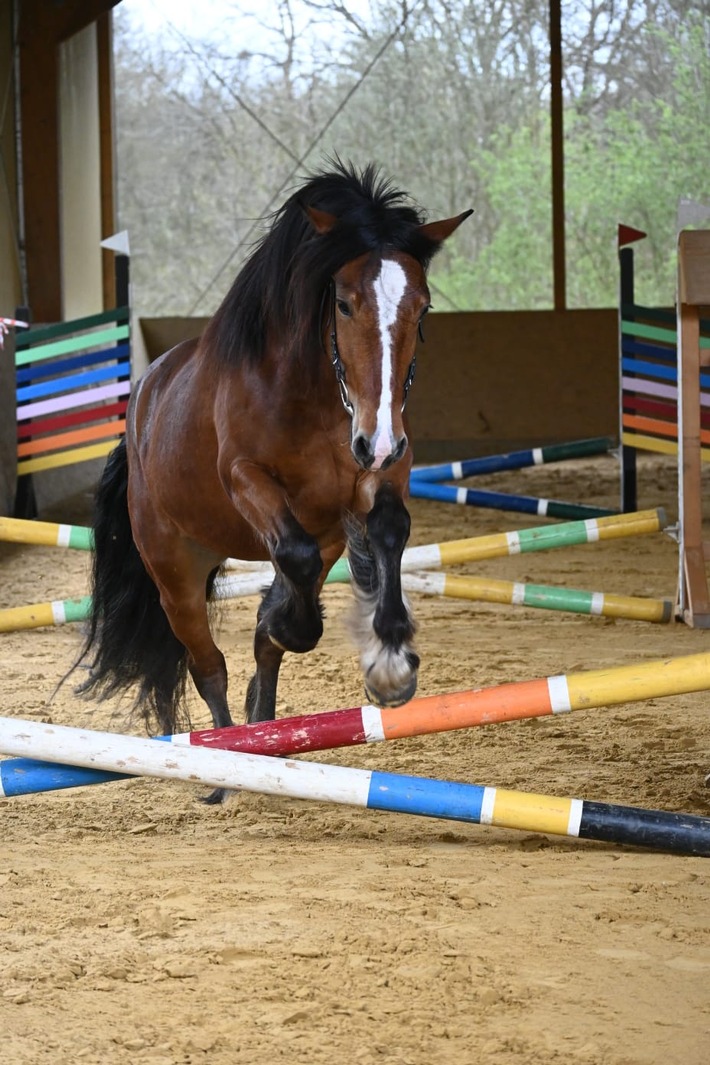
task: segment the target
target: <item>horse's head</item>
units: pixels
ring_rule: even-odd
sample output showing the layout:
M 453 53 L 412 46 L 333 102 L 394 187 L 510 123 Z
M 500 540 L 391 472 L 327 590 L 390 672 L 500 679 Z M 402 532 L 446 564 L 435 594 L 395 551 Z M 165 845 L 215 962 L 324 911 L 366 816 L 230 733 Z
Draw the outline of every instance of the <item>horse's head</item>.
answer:
M 347 262 L 334 274 L 329 295 L 330 311 L 325 340 L 339 385 L 342 401 L 351 418 L 351 450 L 356 461 L 364 470 L 385 470 L 403 457 L 409 445 L 404 420 L 405 404 L 414 373 L 416 342 L 422 321 L 430 306 L 430 295 L 424 266 L 411 254 L 395 249 L 383 248 L 363 254 Z M 453 218 L 418 226 L 422 240 L 429 248 L 439 246 L 471 212 Z M 325 233 L 337 224 L 335 216 L 310 208 L 307 213 L 318 232 Z
M 330 351 L 336 373 L 339 377 L 343 402 L 351 416 L 351 448 L 356 461 L 364 469 L 385 469 L 403 457 L 408 443 L 403 420 L 403 413 L 413 370 L 418 326 L 429 308 L 430 296 L 423 269 L 411 256 L 396 252 L 370 253 L 346 264 L 334 277 Z

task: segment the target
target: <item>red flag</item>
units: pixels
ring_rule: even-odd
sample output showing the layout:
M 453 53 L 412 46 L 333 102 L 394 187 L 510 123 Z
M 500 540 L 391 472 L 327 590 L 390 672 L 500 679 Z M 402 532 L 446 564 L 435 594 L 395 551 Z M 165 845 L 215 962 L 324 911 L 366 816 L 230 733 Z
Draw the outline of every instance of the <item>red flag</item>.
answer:
M 646 237 L 647 233 L 626 225 L 618 224 L 618 236 L 617 238 L 618 248 L 638 241 Z

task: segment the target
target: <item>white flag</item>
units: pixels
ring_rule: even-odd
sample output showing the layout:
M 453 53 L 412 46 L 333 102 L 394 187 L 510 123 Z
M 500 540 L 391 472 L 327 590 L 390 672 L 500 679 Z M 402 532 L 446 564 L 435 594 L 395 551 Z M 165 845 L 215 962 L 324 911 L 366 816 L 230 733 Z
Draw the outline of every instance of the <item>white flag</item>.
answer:
M 130 256 L 128 230 L 123 230 L 101 241 L 101 247 L 126 256 Z

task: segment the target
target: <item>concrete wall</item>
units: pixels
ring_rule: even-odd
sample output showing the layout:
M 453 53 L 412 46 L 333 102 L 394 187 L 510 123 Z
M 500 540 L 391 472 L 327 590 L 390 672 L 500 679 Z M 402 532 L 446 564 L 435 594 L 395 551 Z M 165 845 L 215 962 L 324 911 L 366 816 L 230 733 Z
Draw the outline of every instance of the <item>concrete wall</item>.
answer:
M 416 378 L 410 394 L 409 407 L 417 462 L 445 461 L 603 435 L 618 437 L 617 314 L 615 310 L 561 311 L 430 314 L 425 321 L 425 342 L 418 351 Z M 148 362 L 181 340 L 200 333 L 207 319 L 141 319 L 141 326 Z

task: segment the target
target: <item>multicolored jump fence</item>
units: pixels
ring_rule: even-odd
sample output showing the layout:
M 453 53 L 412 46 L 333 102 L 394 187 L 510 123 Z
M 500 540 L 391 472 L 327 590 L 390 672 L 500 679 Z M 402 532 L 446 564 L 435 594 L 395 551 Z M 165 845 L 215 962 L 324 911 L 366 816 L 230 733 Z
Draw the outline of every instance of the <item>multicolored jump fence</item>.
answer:
M 621 388 L 621 414 L 622 444 L 627 447 L 675 455 L 678 449 L 678 421 L 677 340 L 676 317 L 674 312 L 645 307 L 634 303 L 622 302 L 620 330 Z M 703 410 L 701 414 L 700 450 L 703 461 L 710 461 L 710 413 Z M 710 405 L 710 373 L 700 373 L 702 408 Z M 706 335 L 700 337 L 700 348 L 710 350 L 710 322 L 704 321 L 700 325 Z
M 17 471 L 19 476 L 105 456 L 113 449 L 125 430 L 125 416 L 130 388 L 130 311 L 128 306 L 75 320 L 31 329 L 17 337 L 15 353 L 18 453 Z

